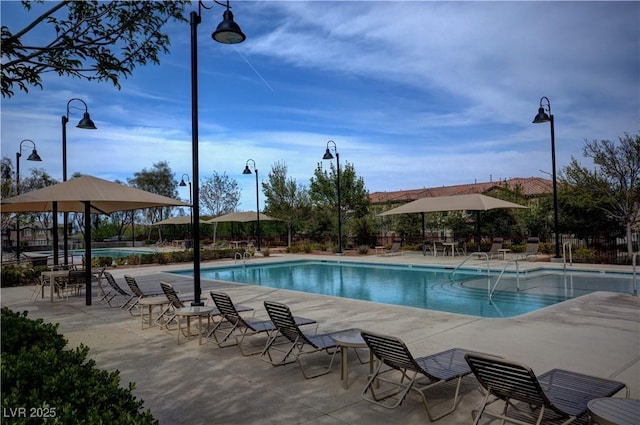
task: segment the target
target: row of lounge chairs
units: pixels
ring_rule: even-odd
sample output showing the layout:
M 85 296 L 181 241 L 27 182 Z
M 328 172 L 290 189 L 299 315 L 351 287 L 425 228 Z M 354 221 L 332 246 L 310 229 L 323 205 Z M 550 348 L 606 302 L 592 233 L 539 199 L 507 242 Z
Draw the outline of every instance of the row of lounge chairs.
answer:
M 460 348 L 454 348 L 416 358 L 400 338 L 362 329 L 361 336 L 378 363 L 375 370 L 368 378 L 361 395 L 364 400 L 388 408 L 396 408 L 404 402 L 411 391 L 420 396 L 430 421 L 434 421 L 455 411 L 459 401 L 462 379 L 470 375 L 475 376 L 485 395 L 481 405 L 473 413 L 475 425 L 487 417 L 514 424 L 555 424 L 586 423 L 588 417 L 587 402 L 597 398 L 610 397 L 625 389 L 628 398 L 630 389 L 623 383 L 555 368 L 539 376 L 525 364 L 493 355 Z M 263 304 L 270 320 L 259 320 L 243 317 L 242 313 L 255 312 L 253 308 L 233 303 L 228 294 L 211 290 L 210 295 L 215 307 L 212 314 L 221 318 L 208 333 L 220 347 L 237 346 L 243 355 L 260 354 L 260 358 L 274 366 L 281 366 L 295 362 L 306 379 L 330 373 L 339 347 L 335 340 L 341 333 L 352 333 L 354 328 L 326 333 L 317 333 L 318 323 L 313 319 L 295 316 L 287 305 L 266 299 Z M 104 299 L 110 306 L 118 294 L 126 299 L 120 307 L 130 310 L 144 297 L 153 296 L 151 292 L 143 293 L 132 277 L 125 277 L 131 293 L 121 289 L 109 272 L 104 274 L 112 289 Z M 429 404 L 427 390 L 448 382 L 455 382 L 455 394 L 448 408 L 435 414 Z M 162 312 L 166 326 L 175 318 L 175 312 L 186 305 L 169 283 L 161 282 L 162 293 L 169 299 L 169 307 Z M 317 364 L 312 370 L 304 363 L 305 356 L 323 352 L 329 355 L 328 364 L 318 370 Z M 248 351 L 244 344 L 247 338 L 264 333 L 267 337 L 264 349 Z

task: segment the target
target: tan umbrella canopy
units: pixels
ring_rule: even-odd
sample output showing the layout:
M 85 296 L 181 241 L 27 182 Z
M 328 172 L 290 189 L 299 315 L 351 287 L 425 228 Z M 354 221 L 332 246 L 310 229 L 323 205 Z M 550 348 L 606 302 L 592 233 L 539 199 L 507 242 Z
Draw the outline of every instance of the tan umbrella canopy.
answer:
M 248 222 L 257 221 L 257 213 L 254 211 L 247 211 L 245 212 L 235 212 L 222 215 L 209 220 L 202 220 L 203 223 L 230 222 L 240 222 L 244 223 Z M 275 221 L 279 219 L 260 213 L 259 216 L 260 221 L 264 220 L 267 221 Z
M 105 180 L 90 176 L 81 176 L 61 183 L 2 200 L 0 212 L 5 213 L 34 212 L 85 212 L 85 256 L 90 262 L 91 254 L 91 224 L 90 215 L 97 213 L 107 214 L 115 211 L 119 211 L 171 206 L 190 206 L 184 202 Z M 86 267 L 86 304 L 91 306 L 91 267 Z M 57 250 L 57 240 L 54 248 Z
M 172 225 L 187 224 L 191 224 L 192 220 L 190 216 L 175 216 L 177 217 L 173 217 L 153 223 L 151 224 L 154 225 Z M 203 222 L 203 220 L 201 217 L 200 221 Z
M 495 209 L 520 208 L 529 208 L 522 205 L 506 201 L 480 194 L 467 194 L 459 195 L 421 198 L 398 207 L 384 212 L 378 215 L 383 216 L 399 214 L 435 212 L 454 211 L 476 211 L 476 243 L 478 251 L 480 250 L 480 211 L 485 211 Z M 424 214 L 423 216 L 423 230 L 424 228 Z
M 81 176 L 61 183 L 2 200 L 1 207 L 1 213 L 18 212 L 47 212 L 53 210 L 53 203 L 57 201 L 57 212 L 85 212 L 85 203 L 90 202 L 92 213 L 103 213 L 107 214 L 116 211 L 140 209 L 167 206 L 189 206 L 188 203 L 91 176 Z
M 378 215 L 384 216 L 387 215 L 409 213 L 456 211 L 462 210 L 469 211 L 484 211 L 493 209 L 516 208 L 528 208 L 528 207 L 480 194 L 466 194 L 461 195 L 421 198 L 398 207 L 384 212 Z

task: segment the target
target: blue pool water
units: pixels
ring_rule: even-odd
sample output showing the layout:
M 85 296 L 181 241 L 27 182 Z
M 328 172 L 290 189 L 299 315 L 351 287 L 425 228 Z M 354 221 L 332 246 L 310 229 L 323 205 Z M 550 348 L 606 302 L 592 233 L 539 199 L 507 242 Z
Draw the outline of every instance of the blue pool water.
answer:
M 486 272 L 458 270 L 452 277 L 450 269 L 416 266 L 400 266 L 328 261 L 298 261 L 293 262 L 201 269 L 201 278 L 218 280 L 341 297 L 484 317 L 511 317 L 526 313 L 592 292 L 602 290 L 620 292 L 628 292 L 631 285 L 631 275 L 623 274 L 534 272 L 520 275 L 518 291 L 515 275 L 503 276 L 490 302 L 487 289 L 488 283 Z M 496 282 L 497 276 L 491 276 L 491 287 Z M 192 271 L 180 271 L 179 274 L 192 275 Z

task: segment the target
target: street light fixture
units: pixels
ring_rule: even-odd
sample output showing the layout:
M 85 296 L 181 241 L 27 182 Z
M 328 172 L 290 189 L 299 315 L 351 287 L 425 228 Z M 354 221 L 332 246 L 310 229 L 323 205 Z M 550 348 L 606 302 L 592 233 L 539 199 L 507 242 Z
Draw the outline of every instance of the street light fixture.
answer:
M 245 175 L 249 175 L 253 173 L 249 167 L 249 161 L 251 161 L 253 165 L 252 166 L 255 172 L 256 182 L 256 203 L 257 225 L 257 252 L 261 252 L 261 237 L 260 218 L 259 197 L 258 174 L 258 170 L 256 167 L 255 161 L 252 159 L 248 159 L 244 170 L 242 174 Z
M 543 96 L 540 100 L 540 104 L 537 115 L 536 115 L 532 123 L 541 123 L 550 122 L 551 140 L 552 166 L 553 203 L 554 215 L 555 250 L 555 254 L 554 258 L 558 259 L 562 258 L 560 254 L 560 240 L 559 229 L 558 210 L 557 187 L 556 167 L 555 148 L 555 141 L 554 118 L 553 114 L 551 114 L 551 107 L 549 99 Z
M 197 28 L 201 21 L 201 8 L 211 9 L 203 4 L 202 0 L 198 0 L 198 12 L 192 11 L 190 15 L 191 39 L 191 73 L 192 127 L 192 175 L 193 180 L 192 197 L 192 226 L 193 248 L 194 290 L 194 297 L 193 306 L 201 306 L 205 304 L 201 301 L 200 252 L 199 186 L 198 131 L 198 71 L 197 48 Z M 212 34 L 213 40 L 226 44 L 236 44 L 246 40 L 245 36 L 233 19 L 228 0 L 224 3 L 214 0 L 215 4 L 227 7 L 223 15 L 223 20 Z
M 330 160 L 334 158 L 330 150 L 330 144 L 334 145 L 333 146 L 333 151 L 335 152 L 337 165 L 337 193 L 338 215 L 338 249 L 337 254 L 342 254 L 342 226 L 341 203 L 341 198 L 340 175 L 340 169 L 339 154 L 337 151 L 337 147 L 334 141 L 331 140 L 327 142 L 327 147 L 324 155 L 322 160 Z
M 63 181 L 67 181 L 67 151 L 66 146 L 67 142 L 66 137 L 66 126 L 69 121 L 70 110 L 72 101 L 80 101 L 84 106 L 84 112 L 83 117 L 76 126 L 76 128 L 93 130 L 97 129 L 88 112 L 88 106 L 84 100 L 77 98 L 72 98 L 67 102 L 66 115 L 62 115 L 62 139 L 63 173 Z M 68 265 L 68 212 L 63 212 L 63 238 L 64 260 L 64 265 Z M 57 264 L 58 257 L 57 236 L 57 205 L 54 204 L 53 212 L 54 234 L 54 264 Z M 76 110 L 81 108 L 73 106 Z
M 192 184 L 187 174 L 183 174 L 181 178 L 181 180 L 179 184 L 180 187 L 186 187 L 188 181 L 189 191 L 189 202 L 191 205 L 192 201 Z M 192 210 L 193 206 L 191 206 L 190 211 L 190 223 L 191 229 L 190 236 L 192 236 L 193 228 L 193 215 Z M 187 180 L 187 182 L 185 182 L 185 181 L 185 176 Z
M 19 150 L 16 154 L 16 195 L 20 195 L 20 159 L 22 156 L 23 146 L 22 146 L 24 142 L 29 142 L 33 147 L 32 153 L 27 157 L 27 160 L 32 161 L 42 161 L 41 157 L 37 153 L 35 142 L 29 139 L 25 139 L 20 142 Z M 16 215 L 16 258 L 19 264 L 20 260 L 20 222 L 19 215 Z

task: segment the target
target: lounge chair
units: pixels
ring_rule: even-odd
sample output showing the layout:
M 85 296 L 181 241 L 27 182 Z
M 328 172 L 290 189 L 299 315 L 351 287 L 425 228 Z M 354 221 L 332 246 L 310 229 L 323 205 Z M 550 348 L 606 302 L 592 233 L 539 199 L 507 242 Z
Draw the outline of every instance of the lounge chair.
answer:
M 629 397 L 629 388 L 623 383 L 559 369 L 555 369 L 538 376 L 526 365 L 493 356 L 472 353 L 468 353 L 465 358 L 474 374 L 486 392 L 486 396 L 476 415 L 474 425 L 479 423 L 481 417 L 486 416 L 521 425 L 548 423 L 568 424 L 587 419 L 587 403 L 593 399 L 611 396 L 625 388 Z M 503 408 L 498 409 L 487 409 L 493 402 L 504 402 Z
M 398 338 L 366 331 L 362 331 L 361 335 L 369 348 L 379 361 L 375 371 L 370 377 L 362 393 L 362 399 L 387 408 L 395 408 L 402 404 L 410 390 L 417 392 L 422 400 L 427 414 L 430 420 L 434 421 L 453 412 L 457 407 L 461 382 L 463 377 L 471 374 L 471 370 L 465 360 L 466 350 L 455 348 L 427 356 L 414 358 L 405 344 Z M 458 380 L 452 406 L 446 411 L 434 416 L 429 407 L 425 393 L 428 388 L 454 380 Z
M 399 238 L 395 238 L 393 241 L 391 248 L 388 250 L 384 250 L 382 254 L 383 256 L 402 255 L 402 250 L 401 246 L 402 240 Z
M 264 359 L 264 355 L 269 358 L 268 362 L 275 366 L 282 365 L 290 363 L 289 358 L 293 358 L 297 363 L 303 375 L 307 379 L 313 378 L 330 373 L 335 356 L 339 349 L 336 343 L 332 337 L 342 333 L 352 333 L 355 329 L 349 329 L 333 332 L 317 334 L 307 334 L 302 331 L 297 323 L 288 306 L 284 304 L 272 301 L 264 301 L 264 305 L 271 320 L 277 328 L 277 334 L 272 337 L 260 357 Z M 325 368 L 311 374 L 307 373 L 300 359 L 302 356 L 324 351 L 330 356 L 329 365 Z M 275 339 L 278 335 L 284 336 L 290 343 L 287 349 L 276 348 Z M 278 361 L 274 361 L 271 355 L 270 349 L 283 352 L 284 356 Z
M 169 304 L 156 320 L 156 323 L 169 330 L 170 323 L 176 318 L 176 312 L 180 309 L 186 307 L 185 302 L 192 301 L 191 299 L 187 300 L 181 299 L 176 291 L 170 283 L 160 281 L 160 285 L 162 290 L 169 302 Z
M 133 295 L 130 305 L 129 311 L 135 307 L 141 299 L 146 297 L 163 295 L 165 293 L 161 290 L 155 291 L 147 291 L 146 293 L 142 291 L 134 277 L 129 275 L 125 275 L 124 278 L 128 285 Z
M 125 308 L 133 300 L 134 295 L 127 292 L 119 286 L 115 279 L 110 272 L 105 271 L 103 274 L 105 278 L 113 290 L 106 294 L 105 300 L 110 307 L 116 307 Z M 118 295 L 126 299 L 122 304 L 114 306 L 112 302 Z M 129 307 L 128 311 L 131 311 L 131 308 Z
M 229 323 L 230 327 L 224 329 L 226 333 L 219 341 L 215 332 L 221 329 L 220 325 L 216 325 L 209 335 L 212 335 L 220 347 L 224 347 L 233 345 L 237 345 L 242 355 L 247 356 L 264 352 L 264 348 L 257 351 L 247 352 L 243 349 L 243 342 L 245 337 L 262 333 L 267 333 L 267 345 L 273 337 L 276 331 L 276 327 L 271 320 L 258 320 L 243 318 L 231 299 L 226 293 L 211 291 L 210 295 L 219 313 L 225 321 Z M 316 323 L 314 319 L 296 318 L 296 322 L 300 325 Z M 235 343 L 225 344 L 232 335 L 235 339 Z
M 489 251 L 487 252 L 479 252 L 473 253 L 477 255 L 478 255 L 479 259 L 483 258 L 485 253 L 487 255 L 489 259 L 493 259 L 495 257 L 501 257 L 503 254 L 498 250 L 502 249 L 503 242 L 503 238 L 493 238 L 492 243 L 492 244 Z
M 528 259 L 528 257 L 537 255 L 537 254 L 539 250 L 539 238 L 535 237 L 529 237 L 527 240 L 526 245 L 525 252 L 519 255 L 517 259 Z

